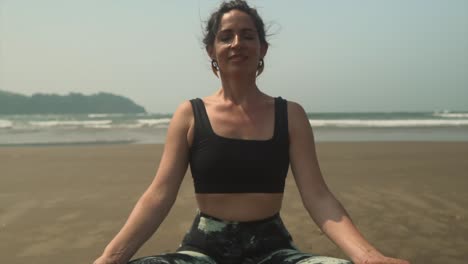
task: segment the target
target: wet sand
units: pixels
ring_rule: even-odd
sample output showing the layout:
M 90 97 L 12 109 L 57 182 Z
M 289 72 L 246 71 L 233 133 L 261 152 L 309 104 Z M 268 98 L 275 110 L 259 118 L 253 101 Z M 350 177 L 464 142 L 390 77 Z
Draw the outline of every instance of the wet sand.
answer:
M 136 201 L 152 180 L 162 153 L 162 145 L 113 145 L 105 146 L 0 147 L 0 257 L 3 263 L 34 263 L 38 264 L 61 263 L 92 263 L 123 224 Z M 446 263 L 457 264 L 466 263 L 468 256 L 468 143 L 446 142 L 372 142 L 360 143 L 318 143 L 317 151 L 324 176 L 329 186 L 345 207 L 359 228 L 372 243 L 386 254 L 408 259 L 415 263 Z M 341 251 L 321 233 L 310 219 L 302 205 L 292 175 L 288 175 L 282 216 L 296 243 L 302 250 L 323 255 L 345 257 Z M 191 176 L 188 171 L 171 213 L 154 236 L 142 247 L 135 257 L 173 251 L 190 225 L 196 210 Z

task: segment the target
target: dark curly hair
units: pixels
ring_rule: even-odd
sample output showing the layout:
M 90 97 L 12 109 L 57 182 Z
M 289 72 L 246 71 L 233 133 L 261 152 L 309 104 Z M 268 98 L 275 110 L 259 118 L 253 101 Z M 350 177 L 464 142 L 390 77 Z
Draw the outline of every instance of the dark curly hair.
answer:
M 257 30 L 259 39 L 261 44 L 268 46 L 269 44 L 266 39 L 266 33 L 264 24 L 262 19 L 258 14 L 256 9 L 249 6 L 246 1 L 240 0 L 234 0 L 230 1 L 221 3 L 220 7 L 216 11 L 212 13 L 206 25 L 204 35 L 203 42 L 207 51 L 214 45 L 214 41 L 217 33 L 219 29 L 222 16 L 232 10 L 239 10 L 249 15 L 252 19 Z M 264 67 L 264 62 L 258 68 L 258 75 L 262 72 Z M 213 69 L 214 72 L 217 76 L 216 70 L 217 69 Z

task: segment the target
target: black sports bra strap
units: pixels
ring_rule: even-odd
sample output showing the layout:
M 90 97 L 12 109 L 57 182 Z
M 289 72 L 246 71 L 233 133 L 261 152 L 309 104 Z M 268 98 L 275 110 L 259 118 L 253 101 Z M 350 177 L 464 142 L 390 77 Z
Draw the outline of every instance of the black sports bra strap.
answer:
M 209 131 L 210 127 L 210 125 L 208 117 L 204 108 L 203 102 L 201 98 L 190 99 L 192 106 L 194 117 L 194 123 L 195 127 L 194 136 L 194 142 L 201 139 L 205 138 L 210 135 Z
M 275 129 L 279 140 L 289 140 L 288 125 L 288 124 L 287 101 L 281 97 L 277 97 L 276 100 L 276 109 L 275 122 L 276 126 Z

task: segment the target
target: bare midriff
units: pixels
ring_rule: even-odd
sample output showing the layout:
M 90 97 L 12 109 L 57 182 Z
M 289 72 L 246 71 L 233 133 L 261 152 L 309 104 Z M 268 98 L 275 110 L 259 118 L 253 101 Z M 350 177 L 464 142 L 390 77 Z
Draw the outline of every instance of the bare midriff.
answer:
M 214 217 L 228 221 L 252 221 L 264 219 L 274 215 L 280 211 L 282 203 L 283 193 L 237 193 L 207 194 L 196 194 L 196 195 L 199 210 L 204 213 Z

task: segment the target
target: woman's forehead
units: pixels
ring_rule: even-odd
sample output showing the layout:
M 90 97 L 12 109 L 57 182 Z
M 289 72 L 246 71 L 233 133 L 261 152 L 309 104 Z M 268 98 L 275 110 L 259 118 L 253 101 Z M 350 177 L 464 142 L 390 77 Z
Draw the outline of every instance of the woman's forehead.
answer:
M 252 19 L 249 15 L 242 11 L 238 10 L 231 10 L 223 15 L 220 22 L 220 26 L 218 31 L 235 30 L 252 30 L 256 31 L 256 28 L 254 23 Z

